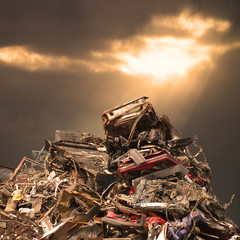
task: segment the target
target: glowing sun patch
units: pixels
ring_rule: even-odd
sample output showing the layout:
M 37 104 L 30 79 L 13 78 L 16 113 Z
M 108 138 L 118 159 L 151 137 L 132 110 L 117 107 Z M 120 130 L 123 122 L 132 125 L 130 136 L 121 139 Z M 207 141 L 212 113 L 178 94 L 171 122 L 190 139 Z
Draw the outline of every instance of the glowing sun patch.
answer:
M 155 77 L 165 78 L 169 75 L 177 74 L 181 75 L 185 74 L 188 69 L 193 66 L 203 61 L 208 61 L 209 59 L 208 52 L 210 48 L 206 46 L 198 46 L 193 39 L 178 39 L 171 37 L 167 37 L 163 38 L 155 39 L 146 38 L 146 47 L 137 55 L 132 55 L 131 51 L 123 53 L 117 55 L 124 63 L 119 66 L 120 70 L 128 74 L 149 74 Z

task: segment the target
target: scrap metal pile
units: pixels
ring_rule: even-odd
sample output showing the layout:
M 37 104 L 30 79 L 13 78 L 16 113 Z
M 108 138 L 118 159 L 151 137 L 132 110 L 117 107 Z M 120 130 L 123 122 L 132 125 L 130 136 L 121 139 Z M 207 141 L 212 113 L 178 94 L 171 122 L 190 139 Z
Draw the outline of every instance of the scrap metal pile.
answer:
M 167 116 L 158 116 L 146 96 L 103 112 L 102 119 L 106 135 L 105 139 L 95 137 L 89 134 L 73 131 L 56 131 L 55 141 L 46 140 L 43 149 L 39 151 L 33 151 L 33 159 L 24 157 L 9 179 L 0 185 L 0 239 L 55 239 L 59 240 L 128 239 L 136 240 L 145 239 L 151 240 L 210 239 L 239 239 L 239 228 L 226 216 L 225 211 L 228 205 L 220 203 L 210 186 L 211 171 L 202 149 L 196 142 L 198 137 L 180 138 L 175 135 L 176 130 L 170 122 Z

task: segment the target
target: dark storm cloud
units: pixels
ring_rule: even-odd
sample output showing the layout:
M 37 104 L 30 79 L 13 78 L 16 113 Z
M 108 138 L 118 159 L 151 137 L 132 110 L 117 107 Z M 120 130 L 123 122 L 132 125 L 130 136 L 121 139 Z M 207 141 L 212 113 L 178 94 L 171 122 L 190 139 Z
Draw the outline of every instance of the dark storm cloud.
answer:
M 230 20 L 233 25 L 233 29 L 234 28 L 239 25 L 239 19 L 240 21 L 239 12 L 240 2 L 237 0 L 220 0 L 222 1 L 215 0 L 207 1 L 201 0 L 190 0 L 188 3 L 191 10 L 192 10 L 192 14 L 201 14 L 202 16 L 209 17 L 209 16 L 216 17 L 222 19 L 226 19 Z
M 0 2 L 0 33 L 1 37 L 0 42 L 0 46 L 23 45 L 30 47 L 35 51 L 52 54 L 68 54 L 72 55 L 81 54 L 87 54 L 89 50 L 99 50 L 103 51 L 109 48 L 109 41 L 116 39 L 124 39 L 141 32 L 144 27 L 150 20 L 152 16 L 160 15 L 167 16 L 179 14 L 184 8 L 189 7 L 192 9 L 192 14 L 200 14 L 204 16 L 216 17 L 231 21 L 233 27 L 227 35 L 233 37 L 239 34 L 239 17 L 239 1 L 230 0 L 220 1 L 147 1 L 130 1 L 79 1 L 75 0 L 70 3 L 67 1 L 15 1 L 11 0 Z
M 68 1 L 13 1 L 9 1 L 1 2 L 0 11 L 0 33 L 1 37 L 0 42 L 0 46 L 25 45 L 39 52 L 55 54 L 68 54 L 73 55 L 86 53 L 90 50 L 99 50 L 103 51 L 109 48 L 109 40 L 118 39 L 124 39 L 137 33 L 150 19 L 152 15 L 160 13 L 164 15 L 171 14 L 178 14 L 186 4 L 184 2 L 174 1 L 167 2 L 155 1 L 148 2 L 142 1 L 71 1 L 70 5 Z
M 193 15 L 199 14 L 205 18 L 210 17 L 216 17 L 216 18 L 229 21 L 231 24 L 230 29 L 224 33 L 220 34 L 214 31 L 207 32 L 207 33 L 202 39 L 203 42 L 209 42 L 217 44 L 219 43 L 223 43 L 227 44 L 237 42 L 239 41 L 240 33 L 240 1 L 236 0 L 220 0 L 222 1 L 214 0 L 209 1 L 199 0 L 190 0 L 188 3 Z

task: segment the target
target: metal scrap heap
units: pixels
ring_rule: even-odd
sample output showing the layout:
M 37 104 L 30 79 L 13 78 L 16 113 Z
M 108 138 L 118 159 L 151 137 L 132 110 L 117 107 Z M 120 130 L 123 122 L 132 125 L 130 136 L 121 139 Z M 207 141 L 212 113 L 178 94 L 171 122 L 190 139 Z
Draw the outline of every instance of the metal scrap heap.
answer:
M 106 239 L 113 240 L 117 239 L 132 240 L 169 240 L 192 239 L 202 240 L 221 239 L 239 239 L 240 229 L 226 216 L 225 211 L 229 204 L 220 203 L 210 186 L 211 170 L 202 149 L 197 143 L 197 136 L 183 138 L 177 137 L 177 132 L 166 115 L 158 116 L 147 97 L 142 97 L 104 112 L 102 118 L 106 138 L 102 139 L 79 131 L 70 131 L 56 130 L 55 141 L 46 140 L 43 148 L 39 151 L 33 151 L 33 159 L 24 157 L 7 181 L 0 183 L 0 239 L 18 239 L 83 240 Z

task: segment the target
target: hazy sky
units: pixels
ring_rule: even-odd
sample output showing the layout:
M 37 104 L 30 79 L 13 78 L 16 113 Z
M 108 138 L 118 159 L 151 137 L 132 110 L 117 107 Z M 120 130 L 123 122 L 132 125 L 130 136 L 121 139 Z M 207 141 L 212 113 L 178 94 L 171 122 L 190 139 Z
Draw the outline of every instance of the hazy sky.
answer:
M 53 140 L 56 129 L 68 129 L 89 132 L 97 136 L 104 136 L 100 118 L 103 111 L 141 96 L 148 96 L 158 114 L 166 114 L 183 137 L 198 135 L 214 174 L 212 180 L 213 188 L 220 200 L 228 202 L 234 192 L 236 196 L 230 208 L 230 217 L 239 224 L 240 202 L 239 182 L 240 184 L 239 135 L 240 110 L 239 106 L 240 90 L 240 0 L 214 0 L 204 1 L 192 0 L 184 1 L 102 0 L 40 1 L 8 0 L 0 2 L 0 120 L 1 154 L 0 163 L 15 167 L 24 155 L 31 157 L 31 149 L 41 149 L 45 138 Z

